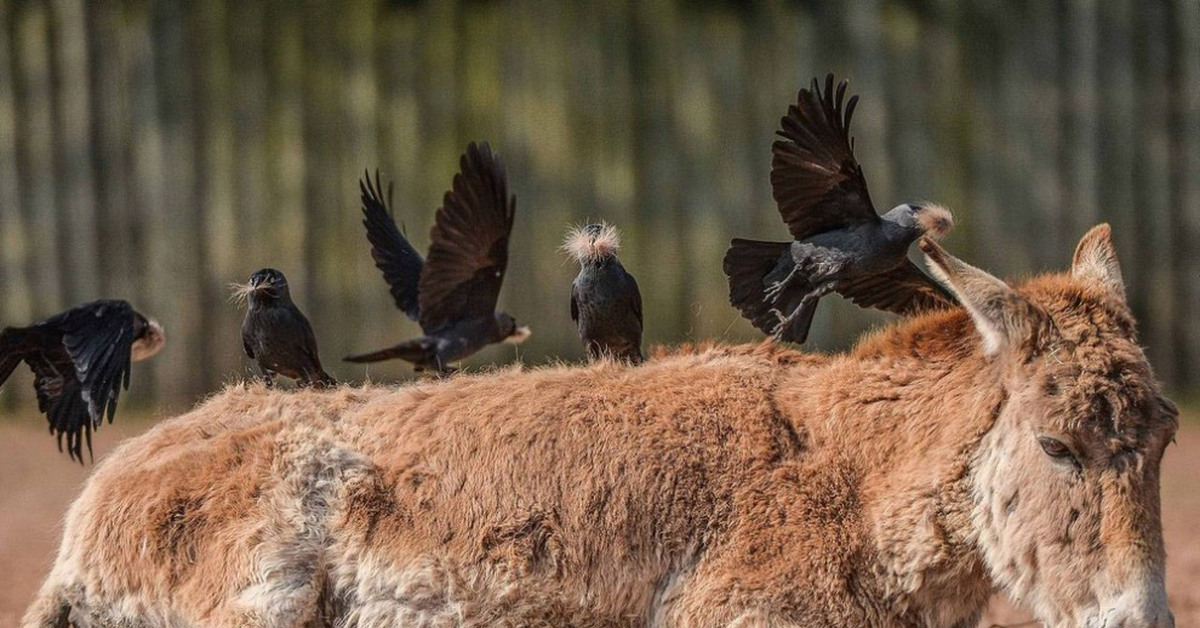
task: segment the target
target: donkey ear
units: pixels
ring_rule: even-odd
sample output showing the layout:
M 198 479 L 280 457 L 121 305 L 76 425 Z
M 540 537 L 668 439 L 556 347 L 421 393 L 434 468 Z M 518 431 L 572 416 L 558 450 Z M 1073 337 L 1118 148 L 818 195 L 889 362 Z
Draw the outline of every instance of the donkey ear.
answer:
M 1003 348 L 1021 345 L 1033 339 L 1034 330 L 1039 327 L 1040 311 L 1003 281 L 954 257 L 928 238 L 922 238 L 918 245 L 928 258 L 930 272 L 954 294 L 970 315 L 975 326 L 982 337 L 985 356 L 994 356 Z
M 1097 284 L 1123 299 L 1125 298 L 1125 289 L 1115 247 L 1112 241 L 1110 225 L 1103 223 L 1094 227 L 1083 236 L 1074 253 L 1071 272 L 1074 277 Z

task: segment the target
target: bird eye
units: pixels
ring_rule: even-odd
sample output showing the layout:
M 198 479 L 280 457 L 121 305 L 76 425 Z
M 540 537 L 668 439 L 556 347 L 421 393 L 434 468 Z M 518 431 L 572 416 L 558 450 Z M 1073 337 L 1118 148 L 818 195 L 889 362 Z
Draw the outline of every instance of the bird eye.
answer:
M 1070 448 L 1060 440 L 1050 437 L 1043 436 L 1038 438 L 1039 445 L 1048 456 L 1058 459 L 1073 457 Z

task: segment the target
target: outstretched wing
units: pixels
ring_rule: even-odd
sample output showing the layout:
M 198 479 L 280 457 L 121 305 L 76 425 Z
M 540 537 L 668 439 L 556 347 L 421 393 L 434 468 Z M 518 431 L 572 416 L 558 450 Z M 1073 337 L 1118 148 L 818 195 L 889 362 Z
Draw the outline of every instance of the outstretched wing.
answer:
M 456 320 L 493 316 L 507 263 L 509 237 L 513 224 L 516 199 L 508 194 L 505 170 L 500 160 L 485 141 L 480 147 L 471 142 L 461 160 L 460 173 L 454 177 L 452 190 L 446 193 L 432 230 L 430 252 L 419 282 L 420 322 L 423 329 L 428 333 Z
M 377 267 L 382 273 L 398 308 L 414 321 L 418 319 L 420 310 L 418 300 L 420 276 L 424 265 L 424 260 L 402 233 L 390 212 L 392 189 L 390 182 L 385 201 L 378 171 L 373 182 L 368 172 L 360 182 L 363 221 L 371 247 L 371 254 Z
M 880 309 L 902 315 L 910 315 L 923 311 L 953 307 L 957 304 L 954 296 L 907 259 L 904 264 L 889 272 L 866 276 L 840 286 L 838 292 L 860 307 Z
M 781 119 L 781 129 L 777 132 L 783 139 L 774 141 L 771 177 L 772 191 L 780 212 L 792 235 L 799 240 L 827 231 L 879 220 L 870 198 L 862 170 L 853 155 L 853 144 L 849 128 L 858 97 L 854 96 L 844 103 L 847 81 L 840 82 L 834 94 L 834 77 L 827 75 L 824 94 L 814 78 L 811 88 L 799 92 L 797 104 L 789 107 L 788 114 Z
M 63 452 L 65 436 L 66 449 L 71 459 L 82 462 L 82 446 L 86 441 L 88 452 L 91 457 L 93 423 L 87 404 L 82 395 L 82 388 L 69 359 L 58 360 L 53 356 L 40 352 L 28 355 L 25 360 L 35 375 L 34 384 L 40 411 L 46 415 L 51 433 L 57 435 L 58 450 Z
M 120 391 L 128 388 L 131 369 L 131 347 L 134 340 L 134 310 L 127 302 L 119 300 L 104 300 L 90 303 L 69 311 L 61 322 L 63 345 L 70 355 L 81 388 L 80 393 L 86 404 L 92 427 L 98 427 L 106 416 L 110 423 L 114 415 Z

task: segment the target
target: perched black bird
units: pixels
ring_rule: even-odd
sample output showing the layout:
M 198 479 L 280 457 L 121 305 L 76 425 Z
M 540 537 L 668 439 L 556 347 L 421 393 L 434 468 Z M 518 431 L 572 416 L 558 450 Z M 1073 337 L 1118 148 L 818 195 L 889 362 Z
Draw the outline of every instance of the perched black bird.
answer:
M 771 177 L 773 196 L 795 242 L 764 242 L 734 238 L 724 258 L 724 271 L 729 281 L 731 303 L 758 328 L 783 340 L 804 343 L 820 296 L 834 290 L 861 307 L 871 307 L 902 314 L 953 305 L 953 296 L 906 258 L 909 245 L 923 235 L 942 237 L 952 228 L 951 212 L 934 205 L 901 204 L 880 217 L 871 202 L 863 172 L 854 157 L 849 127 L 858 96 L 854 96 L 843 106 L 847 82 L 841 82 L 834 94 L 834 76 L 828 75 L 823 94 L 815 78 L 810 89 L 799 91 L 798 102 L 781 121 L 780 139 L 774 143 Z
M 606 354 L 637 365 L 643 361 L 641 346 L 643 324 L 641 295 L 635 278 L 624 269 L 616 254 L 620 246 L 619 234 L 613 226 L 605 224 L 591 224 L 582 228 L 570 230 L 562 248 L 579 262 L 581 268 L 572 285 L 571 300 L 571 316 L 578 326 L 580 337 L 593 360 Z
M 110 424 L 114 416 L 120 391 L 128 388 L 132 362 L 147 359 L 159 351 L 166 341 L 161 326 L 135 310 L 124 300 L 100 300 L 81 305 L 26 327 L 9 327 L 0 332 L 0 384 L 6 381 L 18 364 L 23 360 L 34 373 L 39 410 L 46 414 L 51 432 L 57 435 L 60 452 L 65 434 L 70 458 L 82 462 L 82 445 L 86 442 L 90 458 L 92 453 L 91 435 L 106 416 Z
M 320 362 L 315 335 L 308 320 L 291 299 L 287 279 L 280 271 L 267 267 L 252 274 L 247 284 L 234 284 L 235 298 L 249 302 L 241 330 L 243 347 L 248 357 L 256 361 L 268 386 L 273 386 L 275 374 L 281 374 L 294 380 L 302 387 L 313 386 L 319 387 L 336 386 L 336 380 L 324 371 Z
M 397 306 L 420 325 L 425 335 L 379 351 L 346 357 L 349 362 L 371 362 L 399 358 L 412 362 L 417 370 L 454 371 L 450 365 L 475 353 L 489 344 L 503 342 L 518 344 L 530 336 L 529 328 L 517 325 L 513 316 L 495 310 L 508 259 L 508 242 L 515 214 L 515 197 L 508 195 L 505 168 L 486 142 L 481 145 L 469 144 L 453 183 L 436 215 L 427 262 L 409 243 L 389 213 L 390 185 L 386 202 L 377 172 L 374 184 L 368 175 L 360 184 L 363 216 L 375 264 L 382 272 Z

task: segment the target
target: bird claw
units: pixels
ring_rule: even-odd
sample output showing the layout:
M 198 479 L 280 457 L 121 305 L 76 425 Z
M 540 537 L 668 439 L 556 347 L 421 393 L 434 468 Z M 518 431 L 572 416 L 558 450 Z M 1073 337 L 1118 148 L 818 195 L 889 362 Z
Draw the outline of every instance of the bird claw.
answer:
M 785 287 L 785 281 L 779 281 L 773 283 L 765 289 L 764 296 L 773 302 L 777 299 L 778 295 L 782 292 Z
M 772 337 L 777 340 L 781 337 L 784 331 L 794 318 L 795 314 L 785 315 L 779 309 L 773 308 L 769 311 L 777 318 L 777 324 L 771 333 Z

